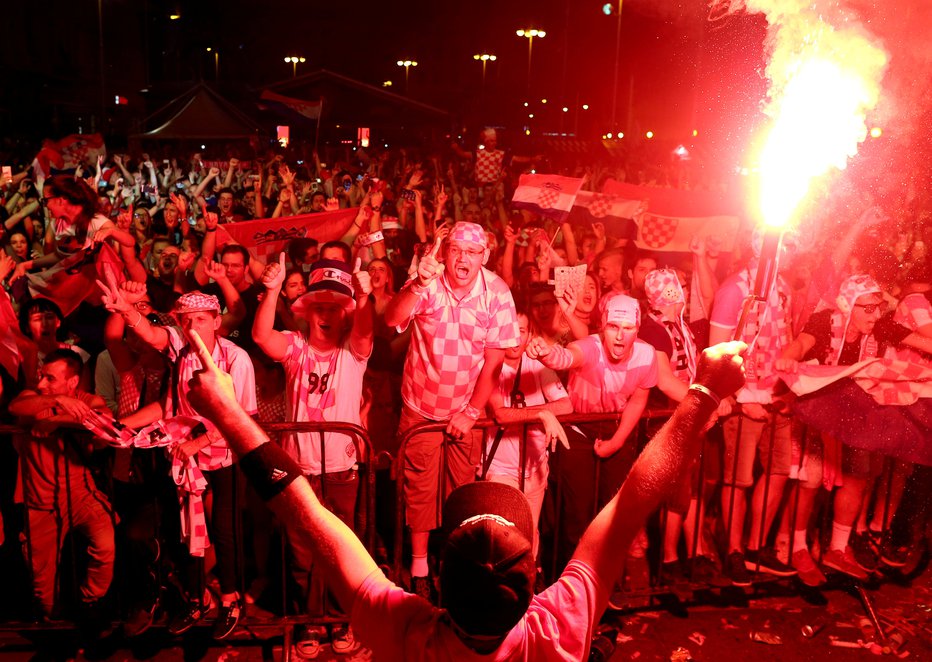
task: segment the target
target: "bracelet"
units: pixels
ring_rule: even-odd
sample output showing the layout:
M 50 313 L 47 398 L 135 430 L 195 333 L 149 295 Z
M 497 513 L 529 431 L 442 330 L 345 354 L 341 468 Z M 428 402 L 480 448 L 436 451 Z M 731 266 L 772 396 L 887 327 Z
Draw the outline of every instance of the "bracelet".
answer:
M 416 278 L 411 281 L 407 288 L 410 292 L 416 296 L 420 296 L 426 289 L 426 286 L 419 284 Z
M 689 386 L 689 390 L 691 390 L 705 395 L 711 399 L 717 408 L 720 404 L 722 399 L 705 386 L 697 383 L 694 383 Z
M 295 480 L 303 476 L 300 466 L 283 450 L 272 442 L 265 442 L 239 459 L 239 466 L 262 500 L 268 501 L 281 493 Z
M 142 314 L 137 309 L 137 314 L 139 318 L 136 323 L 137 324 L 129 324 L 128 319 L 127 322 L 127 326 L 132 329 L 137 327 L 141 322 L 143 318 Z
M 209 233 L 212 232 L 216 232 L 217 228 L 216 227 L 214 228 L 207 228 L 206 227 L 205 232 Z
M 463 414 L 474 421 L 478 420 L 481 414 L 480 410 L 467 402 L 467 403 L 461 411 Z

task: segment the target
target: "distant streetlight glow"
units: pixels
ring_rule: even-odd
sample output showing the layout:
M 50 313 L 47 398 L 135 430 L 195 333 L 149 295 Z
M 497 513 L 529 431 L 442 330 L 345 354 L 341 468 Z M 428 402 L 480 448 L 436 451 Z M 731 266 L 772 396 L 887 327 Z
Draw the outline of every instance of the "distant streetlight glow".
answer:
M 481 53 L 479 54 L 474 54 L 473 59 L 481 62 L 482 66 L 482 89 L 484 90 L 486 75 L 486 69 L 488 61 L 496 61 L 497 57 L 495 54 Z
M 654 133 L 651 131 L 647 131 L 646 134 L 645 133 L 647 139 L 651 139 L 654 137 Z
M 589 109 L 589 105 L 587 104 L 583 104 L 582 107 L 583 110 L 587 110 Z
M 699 136 L 698 135 L 698 130 L 696 129 L 695 128 L 692 132 L 692 136 L 695 137 Z
M 297 63 L 306 63 L 306 58 L 301 56 L 288 56 L 284 58 L 284 62 L 293 64 L 293 77 L 296 77 L 296 73 Z
M 181 16 L 180 14 L 171 14 L 170 16 L 169 14 L 169 19 L 175 21 L 173 20 L 178 20 L 182 17 Z
M 383 87 L 390 87 L 392 86 L 392 82 L 391 80 L 387 80 L 382 83 Z
M 532 50 L 534 37 L 543 39 L 546 35 L 546 31 L 535 28 L 526 28 L 516 30 L 516 36 L 528 39 L 528 64 L 527 87 L 528 98 L 530 98 L 531 74 Z
M 612 139 L 613 137 L 613 133 L 610 132 L 606 134 L 606 138 L 608 139 Z
M 870 131 L 870 136 L 875 139 L 881 137 L 882 133 L 882 129 L 879 127 L 873 127 Z
M 399 60 L 395 63 L 400 67 L 404 67 L 405 71 L 405 92 L 407 95 L 408 89 L 409 71 L 411 67 L 418 67 L 418 62 L 413 60 L 409 60 Z
M 569 109 L 569 108 L 565 106 L 562 108 L 562 112 L 567 113 Z

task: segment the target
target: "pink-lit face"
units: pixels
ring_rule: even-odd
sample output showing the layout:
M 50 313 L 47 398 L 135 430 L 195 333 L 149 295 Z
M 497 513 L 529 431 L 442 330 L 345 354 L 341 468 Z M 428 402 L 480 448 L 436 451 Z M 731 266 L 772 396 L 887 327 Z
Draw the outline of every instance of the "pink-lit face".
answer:
M 524 351 L 528 343 L 530 337 L 528 316 L 520 312 L 517 317 L 519 329 L 519 343 L 517 347 L 509 348 L 505 350 L 506 359 L 511 360 L 516 360 L 520 358 Z
M 14 233 L 10 238 L 10 246 L 15 256 L 20 258 L 27 259 L 29 251 L 28 241 L 25 235 L 18 233 Z
M 374 261 L 368 265 L 367 270 L 370 276 L 373 289 L 381 290 L 381 289 L 385 288 L 388 282 L 389 272 L 388 266 L 384 262 L 378 261 Z
M 600 333 L 603 345 L 609 360 L 614 363 L 626 361 L 630 358 L 637 335 L 639 327 L 631 322 L 609 322 L 604 325 Z
M 445 265 L 447 277 L 455 287 L 464 287 L 472 285 L 479 273 L 485 252 L 480 244 L 455 240 L 449 242 L 446 251 Z
M 582 313 L 591 313 L 596 307 L 598 300 L 598 286 L 593 276 L 586 274 L 582 291 L 577 298 L 577 310 Z
M 307 291 L 307 287 L 304 280 L 304 274 L 295 272 L 289 275 L 283 283 L 282 292 L 288 302 L 293 302 Z

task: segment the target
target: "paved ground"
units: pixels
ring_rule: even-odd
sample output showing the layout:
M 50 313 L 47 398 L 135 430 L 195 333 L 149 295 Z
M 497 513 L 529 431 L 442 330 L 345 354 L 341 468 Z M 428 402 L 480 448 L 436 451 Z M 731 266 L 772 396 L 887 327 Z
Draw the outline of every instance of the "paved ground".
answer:
M 871 626 L 861 629 L 865 611 L 853 588 L 842 581 L 821 592 L 802 593 L 793 581 L 759 584 L 746 591 L 735 589 L 700 591 L 682 601 L 662 595 L 647 607 L 606 617 L 604 627 L 614 628 L 616 648 L 610 660 L 712 661 L 865 660 L 885 652 L 879 644 L 872 649 L 833 646 L 834 640 L 855 647 L 859 639 L 878 639 Z M 181 639 L 168 639 L 162 622 L 136 641 L 128 642 L 117 633 L 98 646 L 81 649 L 72 630 L 67 628 L 48 630 L 29 629 L 12 624 L 0 624 L 0 661 L 62 659 L 122 661 L 127 660 L 163 660 L 185 662 L 246 662 L 282 659 L 282 635 L 271 614 L 254 609 L 246 627 L 241 627 L 232 640 L 221 646 L 209 638 L 209 628 L 197 628 Z M 886 652 L 888 658 L 932 659 L 932 570 L 911 581 L 888 581 L 867 589 L 888 637 L 899 634 L 904 642 L 897 652 Z M 325 645 L 318 660 L 372 660 L 371 652 L 362 650 L 353 655 L 337 657 Z M 805 625 L 825 625 L 814 637 L 806 638 L 800 630 Z

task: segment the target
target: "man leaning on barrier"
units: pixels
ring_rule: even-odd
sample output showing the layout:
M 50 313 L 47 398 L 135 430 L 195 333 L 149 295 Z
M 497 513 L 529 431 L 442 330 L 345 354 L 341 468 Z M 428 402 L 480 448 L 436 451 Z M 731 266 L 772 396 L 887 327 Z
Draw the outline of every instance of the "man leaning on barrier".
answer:
M 447 501 L 443 514 L 449 535 L 443 550 L 440 575 L 441 609 L 389 582 L 351 530 L 321 504 L 298 467 L 237 404 L 230 378 L 217 369 L 211 356 L 195 336 L 204 368 L 191 378 L 189 397 L 200 413 L 216 423 L 240 459 L 240 467 L 283 523 L 305 535 L 363 644 L 368 646 L 377 660 L 530 659 L 586 659 L 593 628 L 608 601 L 608 591 L 621 571 L 623 557 L 617 550 L 626 549 L 646 519 L 679 480 L 698 450 L 702 429 L 722 398 L 733 394 L 743 383 L 743 342 L 729 342 L 703 351 L 695 382 L 670 419 L 644 450 L 620 490 L 589 526 L 566 570 L 557 582 L 539 595 L 533 595 L 534 565 L 527 536 L 529 509 L 523 495 L 502 484 L 478 483 L 459 487 Z

